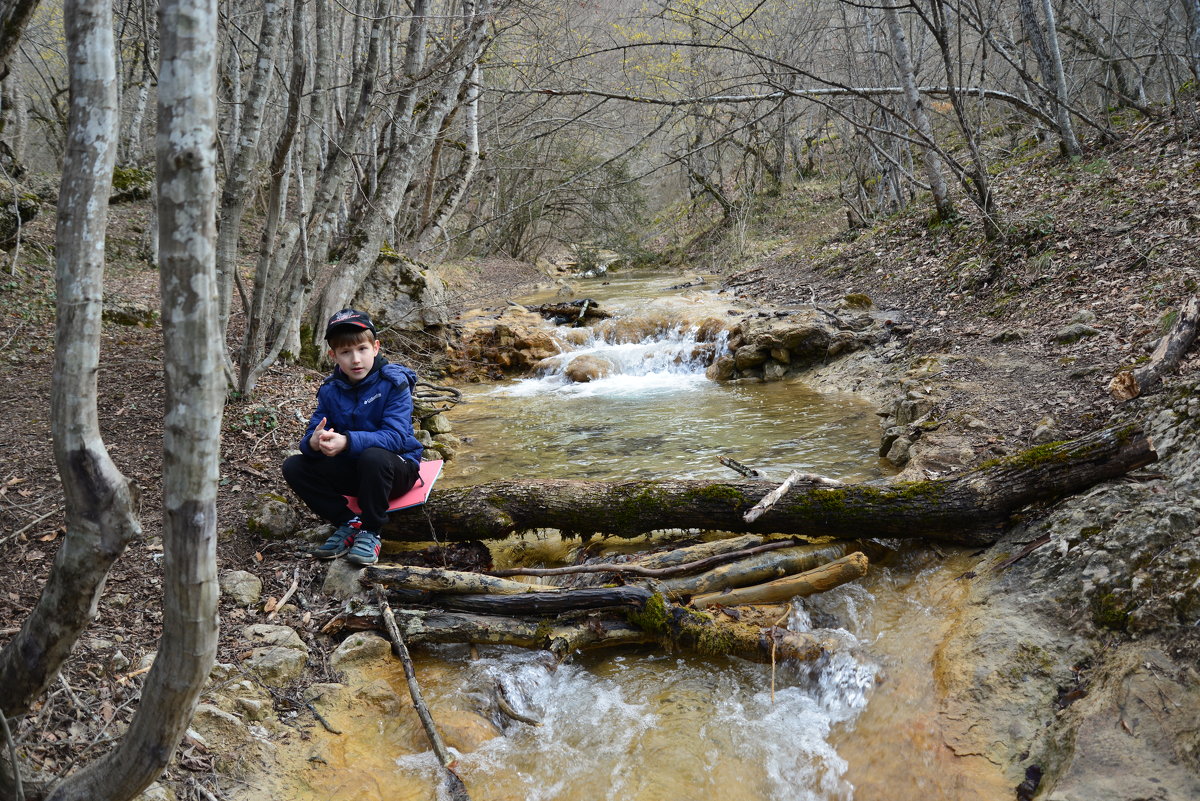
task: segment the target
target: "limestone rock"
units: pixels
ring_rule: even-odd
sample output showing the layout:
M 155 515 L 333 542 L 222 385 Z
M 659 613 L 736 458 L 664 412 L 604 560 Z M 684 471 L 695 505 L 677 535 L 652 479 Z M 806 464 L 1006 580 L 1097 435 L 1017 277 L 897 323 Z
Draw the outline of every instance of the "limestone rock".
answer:
M 258 497 L 253 508 L 248 511 L 246 523 L 248 530 L 255 534 L 270 539 L 281 539 L 292 535 L 299 526 L 299 516 L 295 507 L 280 495 L 268 493 Z
M 288 627 L 266 624 L 254 624 L 243 630 L 243 637 L 255 646 L 243 663 L 243 667 L 255 674 L 265 683 L 272 686 L 282 686 L 297 678 L 303 673 L 308 658 L 308 649 L 296 631 Z
M 448 461 L 452 460 L 458 453 L 461 449 L 463 444 L 462 439 L 451 433 L 439 434 L 433 437 L 436 449 L 441 453 L 443 458 Z
M 452 426 L 447 416 L 442 413 L 438 413 L 422 420 L 421 424 L 422 430 L 427 431 L 432 435 L 447 434 L 452 431 Z
M 160 314 L 159 309 L 145 302 L 132 300 L 115 299 L 105 301 L 102 313 L 102 319 L 107 322 L 128 326 L 138 326 L 150 328 L 157 324 Z
M 246 571 L 236 570 L 224 573 L 220 578 L 220 586 L 222 593 L 241 606 L 248 607 L 257 605 L 261 599 L 262 587 L 262 581 L 255 575 Z
M 1077 342 L 1082 339 L 1100 334 L 1099 330 L 1086 324 L 1076 322 L 1061 329 L 1054 334 L 1053 341 L 1059 344 L 1069 344 Z
M 570 361 L 564 370 L 565 376 L 575 383 L 584 383 L 606 377 L 611 373 L 612 367 L 611 363 L 606 360 L 589 355 L 580 355 Z
M 391 652 L 391 643 L 380 635 L 369 632 L 360 632 L 351 635 L 342 642 L 330 657 L 330 666 L 337 670 L 344 670 L 348 666 L 362 663 L 390 658 Z
M 322 588 L 324 594 L 338 600 L 345 600 L 360 594 L 364 591 L 359 579 L 365 569 L 341 559 L 336 559 L 330 562 Z
M 399 331 L 423 331 L 426 327 L 446 325 L 449 321 L 451 304 L 445 286 L 437 270 L 396 253 L 392 258 L 380 258 L 350 305 L 368 313 L 378 328 Z

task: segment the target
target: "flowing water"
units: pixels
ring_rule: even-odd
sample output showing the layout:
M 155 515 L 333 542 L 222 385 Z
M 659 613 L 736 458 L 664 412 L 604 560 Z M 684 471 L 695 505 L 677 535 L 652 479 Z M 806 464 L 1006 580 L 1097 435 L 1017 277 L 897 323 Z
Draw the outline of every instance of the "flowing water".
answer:
M 1010 797 L 989 767 L 953 756 L 939 735 L 934 660 L 935 649 L 963 595 L 958 577 L 973 564 L 970 556 L 906 550 L 856 583 L 793 604 L 788 625 L 795 630 L 818 629 L 842 645 L 818 664 L 770 666 L 641 650 L 586 654 L 554 667 L 543 654 L 504 648 L 481 649 L 473 660 L 464 646 L 436 649 L 419 657 L 417 672 L 434 708 L 482 710 L 504 736 L 482 737 L 457 766 L 474 799 L 545 801 L 677 801 L 723 799 L 754 801 L 925 801 Z M 444 482 L 468 484 L 503 477 L 560 477 L 605 479 L 640 477 L 738 478 L 716 458 L 727 454 L 777 479 L 797 468 L 857 482 L 886 474 L 875 452 L 879 430 L 873 407 L 852 395 L 817 394 L 796 383 L 717 385 L 703 378 L 704 358 L 695 358 L 697 321 L 726 313 L 720 297 L 690 288 L 660 300 L 667 279 L 609 285 L 603 305 L 623 316 L 650 315 L 666 320 L 648 338 L 630 343 L 599 335 L 577 338 L 535 378 L 473 387 L 452 414 L 456 431 L 470 438 L 469 451 L 448 467 Z M 438 769 L 429 750 L 396 757 L 397 723 L 382 721 L 327 753 L 324 767 L 307 775 L 314 799 L 412 799 L 437 797 Z M 579 545 L 543 531 L 494 548 L 497 565 L 519 562 L 550 563 L 572 557 Z M 579 353 L 599 355 L 617 368 L 606 378 L 576 385 L 562 378 L 561 367 Z M 517 709 L 542 721 L 538 727 L 503 719 L 487 700 L 498 686 Z M 399 669 L 384 677 L 397 693 L 407 696 Z M 613 551 L 634 547 L 614 540 Z

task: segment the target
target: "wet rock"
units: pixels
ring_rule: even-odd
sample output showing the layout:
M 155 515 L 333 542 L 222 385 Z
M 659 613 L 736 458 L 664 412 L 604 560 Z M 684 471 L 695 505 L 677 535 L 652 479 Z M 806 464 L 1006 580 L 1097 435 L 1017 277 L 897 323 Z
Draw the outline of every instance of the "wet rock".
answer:
M 768 382 L 779 381 L 783 379 L 787 376 L 787 365 L 774 361 L 767 361 L 763 367 L 763 379 Z
M 473 752 L 487 742 L 503 735 L 494 723 L 476 712 L 460 709 L 439 707 L 436 712 L 436 718 L 439 730 L 447 746 L 463 753 Z
M 721 355 L 706 369 L 706 377 L 710 380 L 719 382 L 730 380 L 735 372 L 735 361 L 731 355 Z
M 769 357 L 769 349 L 761 348 L 756 346 L 748 345 L 738 348 L 734 355 L 734 367 L 739 371 L 745 371 L 759 366 L 766 362 Z
M 452 426 L 447 416 L 441 413 L 437 413 L 422 420 L 421 425 L 422 430 L 427 431 L 432 435 L 447 434 L 452 431 Z
M 220 584 L 221 592 L 240 606 L 249 607 L 257 605 L 261 599 L 262 587 L 262 581 L 255 575 L 246 571 L 237 570 L 224 573 L 220 578 Z
M 1060 344 L 1071 344 L 1088 337 L 1095 336 L 1101 333 L 1099 330 L 1083 323 L 1074 323 L 1057 331 L 1053 336 L 1053 342 Z
M 901 467 L 907 464 L 910 459 L 910 452 L 913 442 L 905 436 L 901 436 L 892 441 L 885 457 L 896 466 Z
M 564 374 L 572 381 L 578 383 L 584 383 L 603 378 L 609 375 L 613 368 L 611 363 L 606 360 L 589 355 L 580 355 L 571 360 L 564 369 Z
M 330 666 L 337 670 L 345 670 L 348 666 L 388 659 L 391 654 L 391 643 L 377 634 L 366 632 L 351 634 L 342 642 L 330 657 Z
M 463 444 L 462 439 L 451 433 L 439 434 L 433 437 L 436 449 L 442 454 L 442 458 L 448 461 L 453 460 L 460 451 Z
M 256 505 L 247 512 L 246 525 L 250 532 L 268 539 L 280 539 L 293 535 L 299 524 L 299 517 L 295 507 L 282 496 L 271 492 L 258 497 Z

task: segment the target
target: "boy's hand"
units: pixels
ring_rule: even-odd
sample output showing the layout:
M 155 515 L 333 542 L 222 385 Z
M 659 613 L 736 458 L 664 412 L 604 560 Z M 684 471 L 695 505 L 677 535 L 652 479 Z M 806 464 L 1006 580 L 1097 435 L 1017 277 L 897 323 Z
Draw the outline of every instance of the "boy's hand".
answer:
M 334 456 L 347 449 L 348 441 L 346 436 L 326 427 L 327 418 L 322 418 L 310 438 L 310 447 L 326 456 Z

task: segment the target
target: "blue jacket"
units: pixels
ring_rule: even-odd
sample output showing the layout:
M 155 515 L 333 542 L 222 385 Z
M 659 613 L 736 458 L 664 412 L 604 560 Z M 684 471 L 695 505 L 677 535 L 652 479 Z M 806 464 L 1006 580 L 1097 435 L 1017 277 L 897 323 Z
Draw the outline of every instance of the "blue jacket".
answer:
M 356 458 L 368 447 L 382 447 L 419 464 L 423 453 L 423 445 L 414 436 L 412 422 L 413 407 L 412 392 L 417 380 L 415 372 L 407 367 L 391 363 L 377 355 L 371 372 L 358 383 L 351 386 L 338 366 L 317 391 L 317 405 L 298 448 L 308 456 L 321 456 L 320 452 L 310 448 L 310 438 L 323 417 L 327 420 L 326 427 L 348 437 L 347 454 Z

